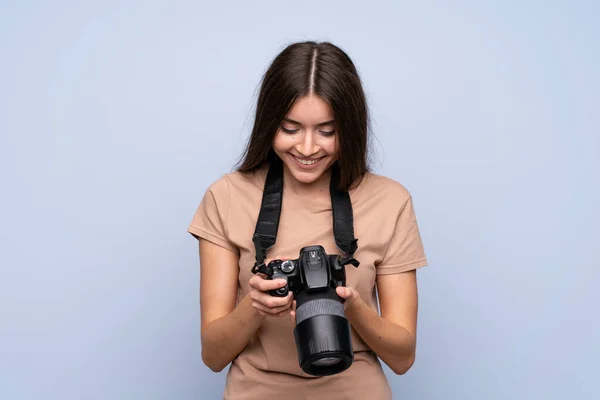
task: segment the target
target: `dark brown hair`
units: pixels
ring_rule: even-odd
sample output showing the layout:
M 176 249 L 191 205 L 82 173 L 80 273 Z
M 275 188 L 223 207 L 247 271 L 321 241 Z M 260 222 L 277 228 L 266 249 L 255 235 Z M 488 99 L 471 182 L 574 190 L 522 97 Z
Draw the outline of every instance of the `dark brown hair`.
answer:
M 331 107 L 334 115 L 340 148 L 340 155 L 338 161 L 340 172 L 339 186 L 345 191 L 368 171 L 368 130 L 369 120 L 367 103 L 360 79 L 354 64 L 345 52 L 331 43 L 307 41 L 289 45 L 276 57 L 264 75 L 258 98 L 253 128 L 245 150 L 237 167 L 239 172 L 252 172 L 264 165 L 278 159 L 272 147 L 273 141 L 282 121 L 298 99 L 313 93 L 325 100 Z

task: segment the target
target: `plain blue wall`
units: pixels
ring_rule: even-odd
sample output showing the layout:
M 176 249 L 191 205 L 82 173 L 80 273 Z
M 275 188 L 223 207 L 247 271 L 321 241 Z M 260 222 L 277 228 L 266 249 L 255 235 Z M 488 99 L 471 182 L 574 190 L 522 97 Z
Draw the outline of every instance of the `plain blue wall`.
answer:
M 406 376 L 389 376 L 396 399 L 599 399 L 600 336 L 599 309 L 600 101 L 600 6 L 595 1 L 325 2 L 183 2 L 133 1 L 77 2 L 5 1 L 0 4 L 0 224 L 0 399 L 216 399 L 221 397 L 226 372 L 215 375 L 200 360 L 197 244 L 185 230 L 208 184 L 230 170 L 251 127 L 253 106 L 259 79 L 272 57 L 290 42 L 305 39 L 331 40 L 350 52 L 362 75 L 372 109 L 377 171 L 400 181 L 412 192 L 430 264 L 419 276 L 421 298 L 417 363 Z

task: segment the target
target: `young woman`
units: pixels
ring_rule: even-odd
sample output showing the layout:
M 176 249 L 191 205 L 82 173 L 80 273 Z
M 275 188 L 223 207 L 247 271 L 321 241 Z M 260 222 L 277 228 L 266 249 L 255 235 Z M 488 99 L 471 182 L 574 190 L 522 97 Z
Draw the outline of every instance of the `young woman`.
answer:
M 364 92 L 354 64 L 345 52 L 330 43 L 303 42 L 290 45 L 276 57 L 264 76 L 257 104 L 254 125 L 244 156 L 236 171 L 225 175 L 209 187 L 192 220 L 188 231 L 199 240 L 201 275 L 201 337 L 203 362 L 216 373 L 230 364 L 224 399 L 391 399 L 391 391 L 378 359 L 382 360 L 397 374 L 404 374 L 415 361 L 417 313 L 416 269 L 427 264 L 409 192 L 398 182 L 367 171 L 368 113 Z M 260 209 L 267 170 L 273 162 L 282 162 L 284 169 L 282 209 L 276 243 L 269 251 L 267 263 L 273 259 L 295 259 L 303 246 L 322 245 L 328 254 L 338 254 L 333 232 L 329 186 L 332 166 L 339 167 L 339 186 L 350 195 L 354 217 L 354 232 L 359 244 L 354 256 L 360 263 L 359 268 L 346 267 L 347 286 L 337 288 L 337 295 L 344 300 L 345 315 L 350 323 L 355 362 L 347 370 L 331 376 L 315 377 L 304 373 L 300 367 L 293 333 L 295 305 L 291 292 L 285 297 L 273 297 L 266 292 L 284 286 L 286 281 L 265 279 L 264 275 L 251 273 L 256 257 L 252 238 Z

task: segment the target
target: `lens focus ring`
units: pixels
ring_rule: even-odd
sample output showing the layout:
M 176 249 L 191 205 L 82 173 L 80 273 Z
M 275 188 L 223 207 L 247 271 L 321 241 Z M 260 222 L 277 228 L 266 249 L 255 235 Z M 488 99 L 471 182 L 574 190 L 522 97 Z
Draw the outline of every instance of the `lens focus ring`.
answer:
M 338 301 L 330 299 L 315 299 L 307 302 L 296 309 L 296 323 L 298 324 L 304 320 L 319 315 L 336 315 L 345 318 L 344 307 L 342 303 Z

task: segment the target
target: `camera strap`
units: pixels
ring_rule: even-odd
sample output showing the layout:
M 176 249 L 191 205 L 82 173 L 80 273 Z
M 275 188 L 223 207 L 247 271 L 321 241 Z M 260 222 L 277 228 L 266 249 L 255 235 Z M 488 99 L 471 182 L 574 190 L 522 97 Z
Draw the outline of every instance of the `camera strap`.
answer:
M 282 205 L 283 191 L 283 163 L 279 160 L 271 163 L 267 175 L 263 191 L 261 206 L 254 234 L 252 238 L 256 252 L 256 262 L 252 269 L 253 273 L 261 272 L 270 277 L 273 273 L 268 266 L 264 263 L 267 251 L 275 244 L 278 230 Z M 350 197 L 348 192 L 339 189 L 339 168 L 336 162 L 332 167 L 332 174 L 330 184 L 330 190 L 333 218 L 333 228 L 336 245 L 342 253 L 339 260 L 340 265 L 352 264 L 357 267 L 360 263 L 352 257 L 357 249 L 357 240 L 354 236 L 353 221 L 353 211 Z

